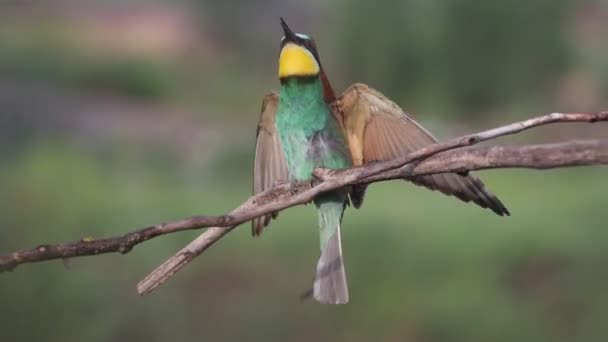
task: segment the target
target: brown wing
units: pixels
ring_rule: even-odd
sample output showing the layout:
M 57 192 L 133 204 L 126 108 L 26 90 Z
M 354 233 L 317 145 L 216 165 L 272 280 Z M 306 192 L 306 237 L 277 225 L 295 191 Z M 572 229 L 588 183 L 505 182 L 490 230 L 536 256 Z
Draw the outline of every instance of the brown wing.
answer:
M 367 162 L 388 160 L 403 156 L 423 147 L 438 142 L 433 136 L 410 117 L 398 106 L 378 92 L 363 84 L 353 84 L 341 97 L 338 102 L 342 110 L 345 133 L 353 161 L 356 166 Z M 509 215 L 508 211 L 498 198 L 485 189 L 484 184 L 477 178 L 471 175 L 464 176 L 450 173 L 425 176 L 421 176 L 410 180 L 416 184 L 424 186 L 432 190 L 438 190 L 447 195 L 453 195 L 466 202 L 472 201 L 482 207 L 489 208 L 499 215 Z
M 283 182 L 288 181 L 288 173 L 286 163 L 278 134 L 275 127 L 275 117 L 278 101 L 278 95 L 275 93 L 270 93 L 264 97 L 260 119 L 258 124 L 254 168 L 253 195 L 272 188 L 278 182 Z M 252 234 L 257 237 L 269 223 L 272 218 L 277 218 L 278 212 L 257 218 L 252 221 Z

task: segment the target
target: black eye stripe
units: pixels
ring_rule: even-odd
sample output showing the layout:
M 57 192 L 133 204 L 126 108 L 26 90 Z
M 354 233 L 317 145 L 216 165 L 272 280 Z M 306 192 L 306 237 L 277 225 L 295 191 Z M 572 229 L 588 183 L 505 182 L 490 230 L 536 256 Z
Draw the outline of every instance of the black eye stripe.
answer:
M 319 63 L 320 65 L 320 60 L 318 55 L 314 41 L 311 39 L 309 40 L 307 40 L 305 44 L 306 48 L 312 53 L 318 64 Z

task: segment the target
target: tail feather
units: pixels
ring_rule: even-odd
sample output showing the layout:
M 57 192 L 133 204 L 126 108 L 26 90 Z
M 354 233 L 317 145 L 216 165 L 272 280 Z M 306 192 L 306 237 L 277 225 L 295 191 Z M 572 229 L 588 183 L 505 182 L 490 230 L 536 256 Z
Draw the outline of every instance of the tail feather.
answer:
M 314 298 L 320 303 L 331 304 L 344 304 L 349 302 L 349 295 L 344 264 L 340 232 L 340 228 L 342 217 L 345 207 L 345 195 L 341 195 L 337 201 L 334 194 L 331 199 L 324 198 L 318 201 L 321 248 L 321 255 L 318 262 L 316 270 L 313 291 Z

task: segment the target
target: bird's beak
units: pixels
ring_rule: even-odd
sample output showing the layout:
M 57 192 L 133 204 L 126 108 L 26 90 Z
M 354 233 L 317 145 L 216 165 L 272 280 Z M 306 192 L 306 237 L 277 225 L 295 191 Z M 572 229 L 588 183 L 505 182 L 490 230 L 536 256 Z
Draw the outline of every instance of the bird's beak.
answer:
M 292 31 L 284 20 L 283 18 L 280 18 L 282 28 L 284 32 L 285 40 L 286 42 L 290 42 L 297 43 L 298 39 L 298 38 L 294 32 Z

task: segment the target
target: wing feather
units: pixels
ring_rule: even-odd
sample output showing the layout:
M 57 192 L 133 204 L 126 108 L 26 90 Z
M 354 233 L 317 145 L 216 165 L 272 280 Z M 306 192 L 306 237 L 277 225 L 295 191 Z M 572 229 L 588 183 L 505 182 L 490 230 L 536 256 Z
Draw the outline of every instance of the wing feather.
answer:
M 341 110 L 347 139 L 353 160 L 356 166 L 362 163 L 388 160 L 404 156 L 418 149 L 437 142 L 433 136 L 415 121 L 398 106 L 378 92 L 362 84 L 354 84 L 338 99 Z M 409 180 L 416 184 L 427 187 L 432 190 L 437 190 L 447 195 L 452 195 L 466 202 L 472 201 L 482 207 L 491 209 L 499 215 L 509 215 L 508 211 L 498 198 L 487 190 L 482 182 L 471 174 L 465 176 L 457 174 L 450 173 L 416 177 Z
M 271 188 L 279 182 L 284 182 L 288 181 L 288 173 L 286 163 L 278 134 L 275 127 L 275 117 L 278 101 L 278 95 L 275 93 L 270 93 L 265 96 L 263 101 L 261 114 L 257 130 L 254 170 L 253 195 L 257 194 Z M 277 217 L 278 211 L 274 213 L 257 218 L 252 221 L 252 235 L 259 236 L 272 219 Z

